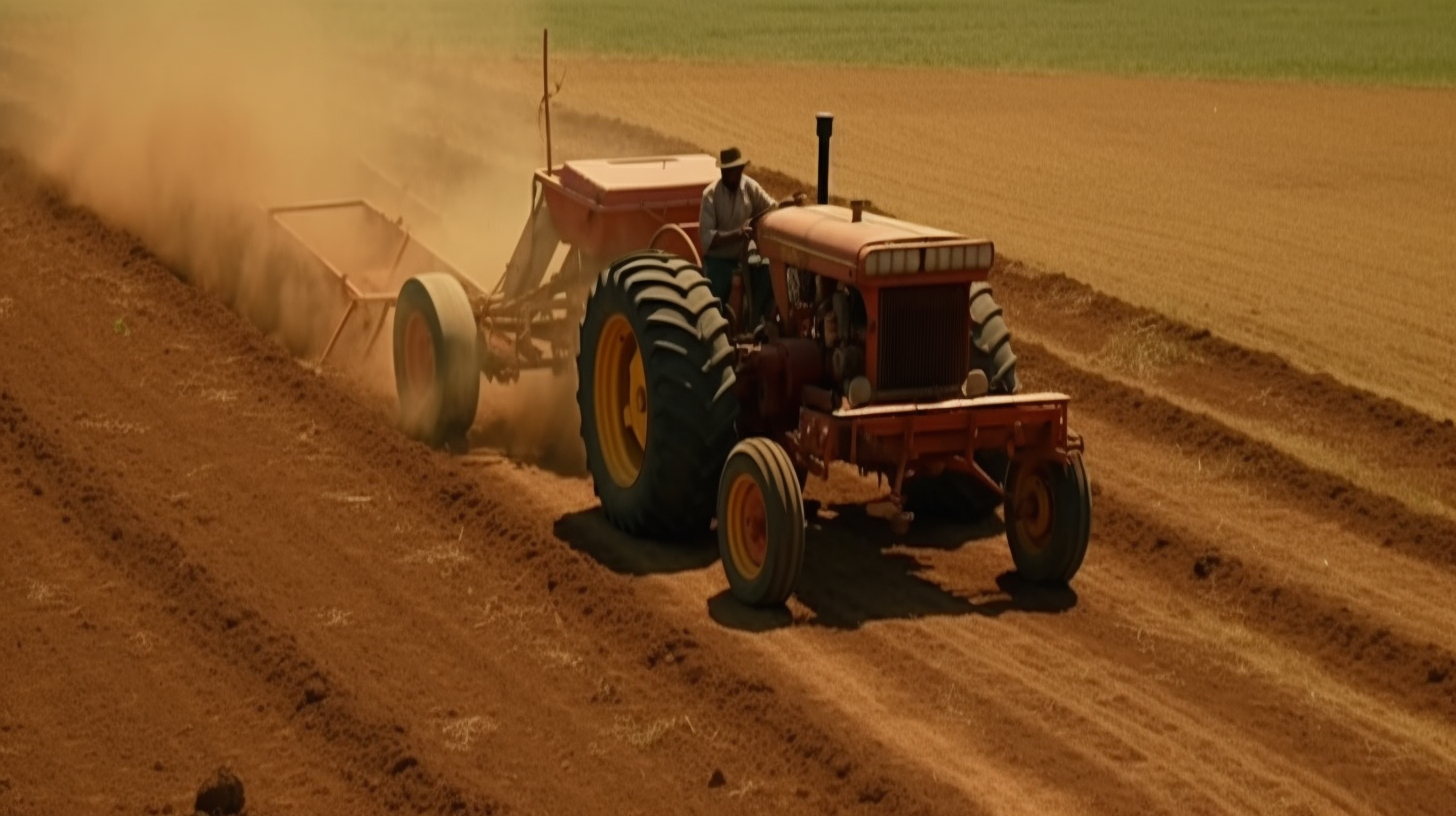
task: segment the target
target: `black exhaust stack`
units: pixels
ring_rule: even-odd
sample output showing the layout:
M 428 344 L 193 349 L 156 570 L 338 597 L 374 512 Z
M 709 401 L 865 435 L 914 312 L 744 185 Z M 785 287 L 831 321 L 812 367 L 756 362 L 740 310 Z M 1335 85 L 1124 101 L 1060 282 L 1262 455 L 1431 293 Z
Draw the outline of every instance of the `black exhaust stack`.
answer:
M 825 112 L 816 114 L 817 125 L 816 130 L 819 141 L 817 204 L 824 205 L 829 203 L 829 142 L 832 134 L 833 114 Z

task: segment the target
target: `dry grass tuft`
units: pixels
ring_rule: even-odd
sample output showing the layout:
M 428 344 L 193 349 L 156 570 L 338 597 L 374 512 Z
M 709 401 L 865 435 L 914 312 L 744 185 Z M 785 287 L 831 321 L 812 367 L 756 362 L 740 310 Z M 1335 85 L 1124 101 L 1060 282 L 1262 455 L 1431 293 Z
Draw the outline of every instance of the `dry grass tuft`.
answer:
M 657 719 L 643 723 L 628 715 L 622 715 L 617 717 L 611 731 L 612 735 L 632 746 L 641 749 L 649 748 L 659 742 L 675 728 L 685 726 L 690 732 L 697 733 L 688 717 L 684 716 Z
M 579 655 L 563 649 L 554 647 L 549 647 L 541 650 L 540 654 L 550 664 L 558 667 L 576 669 L 581 667 L 584 659 Z
M 498 728 L 498 723 L 488 717 L 478 716 L 471 716 L 448 721 L 442 728 L 442 732 L 445 736 L 445 746 L 451 750 L 466 752 L 477 741 L 480 736 L 495 732 Z
M 750 780 L 740 787 L 728 793 L 729 798 L 738 798 L 743 797 L 759 789 L 761 786 L 755 781 Z
M 373 501 L 373 497 L 369 495 L 349 493 L 344 491 L 329 491 L 321 494 L 321 498 L 349 505 L 360 505 L 367 504 Z
M 344 627 L 350 625 L 352 616 L 352 612 L 330 607 L 325 609 L 320 610 L 315 614 L 325 628 L 333 628 Z
M 26 596 L 29 601 L 36 604 L 48 604 L 60 602 L 64 595 L 64 589 L 58 585 L 31 580 L 28 585 Z
M 412 551 L 400 559 L 401 563 L 412 564 L 423 564 L 429 566 L 441 566 L 441 577 L 449 577 L 458 569 L 472 560 L 470 555 L 464 550 L 460 543 L 451 543 Z
M 131 645 L 134 651 L 139 654 L 149 654 L 154 650 L 159 639 L 157 635 L 145 630 L 139 630 L 128 637 L 128 641 Z
M 1173 336 L 1155 322 L 1139 321 L 1111 338 L 1095 358 L 1095 362 L 1110 369 L 1142 379 L 1150 378 L 1173 366 L 1196 362 L 1200 359 L 1183 339 Z
M 121 421 L 103 417 L 99 419 L 88 418 L 78 419 L 78 425 L 89 430 L 98 430 L 103 432 L 122 435 L 137 434 L 142 434 L 148 431 L 148 427 L 137 423 Z

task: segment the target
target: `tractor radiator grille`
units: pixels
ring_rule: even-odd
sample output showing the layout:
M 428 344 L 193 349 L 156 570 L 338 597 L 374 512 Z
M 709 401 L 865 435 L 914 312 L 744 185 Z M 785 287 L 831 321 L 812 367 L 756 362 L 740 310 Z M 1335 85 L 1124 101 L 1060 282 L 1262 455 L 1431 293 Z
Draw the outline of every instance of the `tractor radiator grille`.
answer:
M 877 392 L 959 389 L 965 379 L 969 364 L 969 286 L 962 284 L 881 289 L 879 296 Z

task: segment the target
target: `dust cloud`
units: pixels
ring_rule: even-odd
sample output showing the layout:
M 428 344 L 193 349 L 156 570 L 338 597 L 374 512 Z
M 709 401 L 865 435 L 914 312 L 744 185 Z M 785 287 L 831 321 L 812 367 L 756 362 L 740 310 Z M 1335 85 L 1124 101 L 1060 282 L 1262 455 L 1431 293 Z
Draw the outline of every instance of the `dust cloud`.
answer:
M 524 84 L 518 93 L 491 96 L 471 81 L 494 56 L 464 49 L 439 52 L 354 34 L 355 13 L 394 15 L 405 29 L 413 7 L 408 2 L 373 4 L 357 11 L 344 4 L 175 0 L 70 3 L 51 79 L 60 92 L 48 94 L 30 159 L 65 188 L 74 201 L 136 236 L 179 275 L 215 295 L 301 358 L 314 359 L 328 340 L 347 303 L 337 281 L 269 220 L 264 206 L 364 196 L 392 217 L 403 214 L 413 235 L 489 291 L 509 256 L 530 207 L 530 172 L 543 161 L 534 88 Z M 573 470 L 576 420 L 569 377 L 482 389 L 480 436 L 527 458 Z M 351 323 L 331 366 L 347 365 L 370 390 L 394 395 L 388 323 L 375 352 L 365 355 L 362 342 L 379 318 L 377 311 Z M 389 263 L 358 249 L 371 240 L 341 222 L 316 232 L 315 248 L 342 267 Z M 560 405 L 564 395 L 570 411 L 540 410 L 540 405 Z M 426 202 L 439 218 L 420 216 L 418 202 Z M 517 25 L 496 15 L 491 25 Z M 401 279 L 382 282 L 395 291 Z
M 576 400 L 576 381 L 574 375 L 554 376 L 546 372 L 525 372 L 516 384 L 483 386 L 476 426 L 471 436 L 472 444 L 495 448 L 516 459 L 529 462 L 562 475 L 578 476 L 587 474 L 586 451 L 579 432 L 580 415 Z

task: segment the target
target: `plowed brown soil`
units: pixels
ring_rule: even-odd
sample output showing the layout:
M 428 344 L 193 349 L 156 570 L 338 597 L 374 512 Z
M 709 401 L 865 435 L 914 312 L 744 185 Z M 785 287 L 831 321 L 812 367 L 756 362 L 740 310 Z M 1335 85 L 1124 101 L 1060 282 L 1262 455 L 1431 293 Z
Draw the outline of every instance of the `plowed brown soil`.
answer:
M 1051 591 L 1017 581 L 996 519 L 973 529 L 924 523 L 898 539 L 864 511 L 879 489 L 845 472 L 809 487 L 826 509 L 813 521 L 804 581 L 787 611 L 752 612 L 731 601 L 712 545 L 673 549 L 623 537 L 602 520 L 574 450 L 570 382 L 535 381 L 515 392 L 486 390 L 478 442 L 514 449 L 524 462 L 481 449 L 461 459 L 427 451 L 400 438 L 377 382 L 340 369 L 314 373 L 208 294 L 185 284 L 136 240 L 73 206 L 14 152 L 0 156 L 0 814 L 189 812 L 196 783 L 225 763 L 246 782 L 250 813 L 644 813 L 1447 814 L 1456 798 L 1456 511 L 1456 433 L 1448 422 L 1207 333 L 1203 321 L 1180 322 L 1013 261 L 992 278 L 1011 319 L 1026 384 L 1073 394 L 1073 421 L 1088 441 L 1096 517 L 1090 559 L 1071 590 Z M 399 130 L 397 156 L 442 189 L 479 180 L 493 121 L 441 116 L 451 133 Z M 694 147 L 677 139 L 561 110 L 558 155 L 642 154 Z M 678 134 L 717 122 L 692 112 Z M 767 175 L 776 192 L 798 182 Z
M 193 783 L 226 761 L 248 781 L 255 812 L 437 811 L 616 812 L 875 809 L 890 812 L 1441 812 L 1455 794 L 1453 642 L 1446 601 L 1456 590 L 1444 521 L 1394 506 L 1332 502 L 1317 484 L 1282 485 L 1262 443 L 1143 391 L 1076 367 L 1025 341 L 1021 355 L 1032 383 L 1069 389 L 1093 451 L 1098 510 L 1093 556 L 1073 592 L 1053 593 L 1017 583 L 995 525 L 977 531 L 926 525 L 897 542 L 859 508 L 876 490 L 844 475 L 812 489 L 830 508 L 816 524 L 803 589 L 785 614 L 747 612 L 728 599 L 711 549 L 673 551 L 616 535 L 597 515 L 587 482 L 485 456 L 453 461 L 399 440 L 383 406 L 345 379 L 315 376 L 153 262 L 145 251 L 64 204 L 10 157 L 3 172 L 5 356 L 1 356 L 7 489 L 4 643 L 15 648 L 4 682 L 4 805 L 18 812 L 185 810 Z

